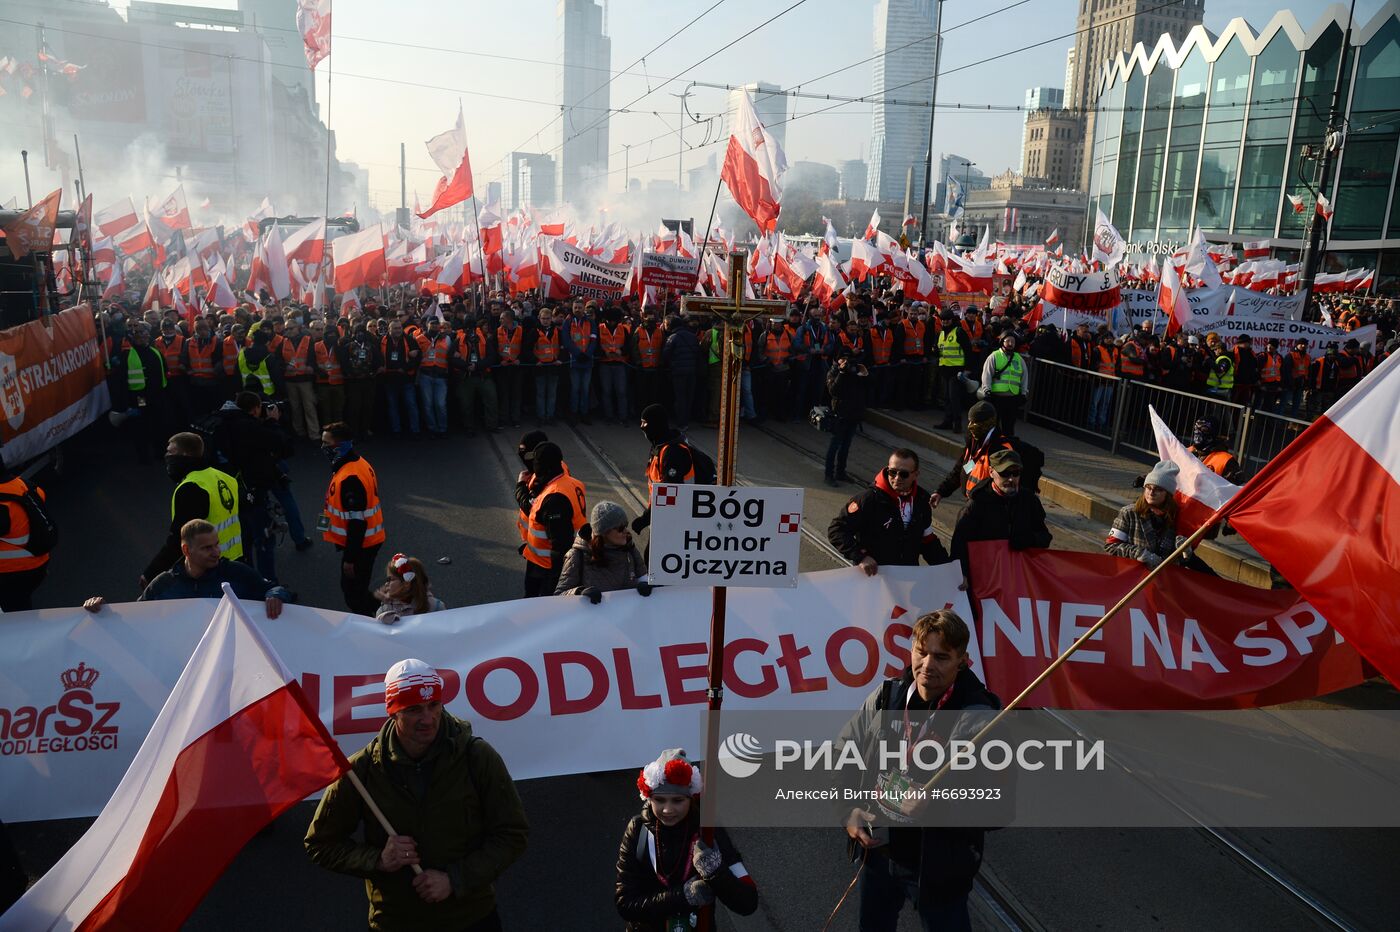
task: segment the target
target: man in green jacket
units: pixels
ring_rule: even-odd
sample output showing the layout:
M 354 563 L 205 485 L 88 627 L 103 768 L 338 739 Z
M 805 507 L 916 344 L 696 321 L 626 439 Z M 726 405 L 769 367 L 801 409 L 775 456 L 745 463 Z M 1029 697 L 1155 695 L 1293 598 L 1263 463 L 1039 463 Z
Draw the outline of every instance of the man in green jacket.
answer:
M 369 929 L 384 932 L 442 930 L 481 932 L 501 929 L 492 882 L 525 851 L 529 831 L 523 806 L 503 759 L 485 741 L 474 736 L 468 723 L 442 711 L 443 681 L 434 668 L 420 660 L 406 659 L 394 665 L 384 679 L 388 719 L 377 737 L 350 759 L 352 768 L 396 834 L 386 833 L 346 775 L 325 791 L 303 843 L 313 861 L 324 868 L 365 878 L 369 905 Z M 363 824 L 364 843 L 352 837 Z

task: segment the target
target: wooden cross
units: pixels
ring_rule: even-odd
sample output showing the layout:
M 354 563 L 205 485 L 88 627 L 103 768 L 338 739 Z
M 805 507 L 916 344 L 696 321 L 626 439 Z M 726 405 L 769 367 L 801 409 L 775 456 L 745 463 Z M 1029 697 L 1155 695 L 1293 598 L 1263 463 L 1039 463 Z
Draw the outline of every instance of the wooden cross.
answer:
M 722 322 L 722 344 L 727 350 L 722 353 L 720 418 L 716 462 L 719 485 L 734 485 L 735 479 L 739 396 L 742 367 L 742 342 L 743 326 L 747 321 L 764 314 L 785 314 L 788 302 L 779 300 L 745 299 L 747 251 L 737 250 L 730 252 L 729 297 L 709 297 L 698 295 L 683 295 L 681 304 L 684 311 L 710 313 Z

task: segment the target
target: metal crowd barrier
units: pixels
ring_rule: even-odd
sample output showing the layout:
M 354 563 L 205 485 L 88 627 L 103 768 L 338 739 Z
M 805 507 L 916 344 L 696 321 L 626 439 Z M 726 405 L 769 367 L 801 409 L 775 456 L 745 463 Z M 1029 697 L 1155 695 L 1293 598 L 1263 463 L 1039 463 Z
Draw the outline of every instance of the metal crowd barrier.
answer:
M 1248 476 L 1256 472 L 1306 429 L 1310 422 L 1218 399 L 1144 382 L 1103 375 L 1061 363 L 1040 359 L 1033 362 L 1026 419 L 1150 464 L 1158 458 L 1147 407 L 1152 404 L 1169 428 L 1188 445 L 1194 423 L 1200 417 L 1212 417 Z

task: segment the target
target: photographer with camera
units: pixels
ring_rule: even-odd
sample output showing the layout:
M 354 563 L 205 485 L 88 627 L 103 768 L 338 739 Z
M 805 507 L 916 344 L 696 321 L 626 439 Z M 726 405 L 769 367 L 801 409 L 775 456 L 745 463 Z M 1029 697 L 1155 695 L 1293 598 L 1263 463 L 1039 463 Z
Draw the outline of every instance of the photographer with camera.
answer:
M 835 366 L 828 371 L 826 378 L 827 389 L 831 399 L 831 408 L 835 419 L 832 437 L 825 457 L 825 481 L 830 487 L 850 479 L 846 471 L 848 454 L 855 434 L 863 419 L 867 401 L 868 368 L 856 358 L 853 347 L 841 346 Z

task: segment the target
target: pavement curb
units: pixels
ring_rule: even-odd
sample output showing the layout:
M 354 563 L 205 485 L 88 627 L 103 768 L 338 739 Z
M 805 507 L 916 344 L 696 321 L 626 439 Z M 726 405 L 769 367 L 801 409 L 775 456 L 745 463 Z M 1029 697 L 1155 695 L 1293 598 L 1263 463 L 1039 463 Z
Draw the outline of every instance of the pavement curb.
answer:
M 1053 470 L 1047 469 L 1041 479 L 1041 497 L 1107 527 L 1112 525 L 1120 506 L 1097 494 L 1084 490 L 1057 476 Z M 1206 541 L 1197 546 L 1197 553 L 1222 577 L 1262 588 L 1272 588 L 1273 580 L 1271 567 L 1266 563 Z M 962 441 L 913 424 L 902 418 L 881 410 L 866 409 L 865 421 L 955 461 L 962 453 Z

